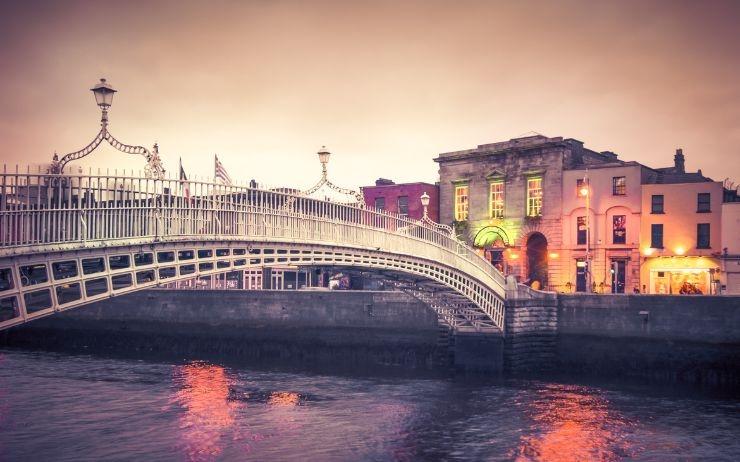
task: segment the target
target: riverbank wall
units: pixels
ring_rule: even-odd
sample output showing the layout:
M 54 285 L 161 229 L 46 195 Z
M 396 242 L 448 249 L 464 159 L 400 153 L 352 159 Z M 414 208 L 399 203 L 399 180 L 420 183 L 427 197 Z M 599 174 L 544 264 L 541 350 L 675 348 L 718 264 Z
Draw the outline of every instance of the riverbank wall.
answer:
M 599 376 L 633 376 L 651 379 L 714 384 L 740 384 L 740 297 L 734 296 L 601 295 L 562 295 L 558 295 L 557 332 L 555 346 L 556 369 L 570 373 L 575 372 Z
M 386 368 L 439 371 L 453 369 L 497 374 L 503 372 L 527 374 L 574 373 L 597 376 L 627 376 L 715 384 L 740 384 L 740 297 L 714 296 L 606 295 L 554 295 L 517 286 L 508 288 L 504 336 L 453 333 L 439 324 L 436 314 L 422 302 L 399 291 L 201 291 L 149 290 L 102 301 L 38 320 L 0 333 L 0 346 L 71 349 L 86 351 L 127 351 L 133 354 L 167 353 L 184 356 L 232 356 L 271 364 L 283 362 L 313 367 Z
M 56 314 L 0 333 L 0 345 L 29 348 L 46 348 L 93 352 L 100 351 L 161 354 L 204 357 L 230 357 L 268 364 L 286 363 L 290 365 L 352 367 L 359 365 L 384 368 L 429 369 L 445 367 L 450 360 L 448 332 L 440 330 L 436 315 L 421 302 L 400 292 L 378 291 L 238 291 L 148 290 L 97 302 L 87 306 Z

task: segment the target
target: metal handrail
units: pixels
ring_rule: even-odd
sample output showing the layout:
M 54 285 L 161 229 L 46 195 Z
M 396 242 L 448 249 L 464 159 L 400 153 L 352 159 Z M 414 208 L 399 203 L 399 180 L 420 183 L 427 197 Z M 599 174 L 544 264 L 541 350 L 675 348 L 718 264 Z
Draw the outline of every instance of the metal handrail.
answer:
M 322 231 L 315 236 L 322 242 L 381 248 L 388 251 L 442 261 L 469 274 L 489 286 L 501 297 L 505 296 L 505 280 L 500 272 L 470 247 L 431 222 L 416 220 L 373 208 L 309 198 L 299 193 L 209 182 L 104 174 L 70 175 L 12 172 L 5 170 L 0 175 L 0 256 L 45 252 L 60 248 L 86 247 L 123 241 L 138 242 L 188 240 L 217 237 L 224 240 L 266 236 L 244 226 L 249 223 L 258 228 L 258 218 L 266 225 L 296 227 L 299 232 L 286 232 L 286 238 L 306 239 L 309 235 L 300 228 L 308 226 Z

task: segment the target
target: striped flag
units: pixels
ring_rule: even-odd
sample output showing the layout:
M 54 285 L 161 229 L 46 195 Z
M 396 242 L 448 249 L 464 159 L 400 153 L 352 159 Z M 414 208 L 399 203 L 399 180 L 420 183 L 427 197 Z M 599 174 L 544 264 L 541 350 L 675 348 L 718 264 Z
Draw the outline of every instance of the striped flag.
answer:
M 232 181 L 230 177 L 226 171 L 222 163 L 218 160 L 217 155 L 214 155 L 215 163 L 215 167 L 214 180 L 216 181 L 221 180 L 222 183 L 226 185 L 231 185 Z
M 183 195 L 189 200 L 190 198 L 190 188 L 188 180 L 182 164 L 181 158 L 180 157 L 179 180 L 180 185 Z

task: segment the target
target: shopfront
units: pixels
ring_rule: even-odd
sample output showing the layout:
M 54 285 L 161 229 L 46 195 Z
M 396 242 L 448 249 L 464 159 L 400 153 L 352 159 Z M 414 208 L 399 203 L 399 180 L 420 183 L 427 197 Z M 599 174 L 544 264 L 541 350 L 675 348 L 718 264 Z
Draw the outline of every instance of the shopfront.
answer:
M 716 294 L 719 278 L 719 261 L 709 257 L 674 257 L 660 257 L 647 259 L 645 266 L 649 274 L 647 280 L 649 285 L 648 292 L 652 294 L 670 294 L 677 295 L 682 294 L 691 295 Z

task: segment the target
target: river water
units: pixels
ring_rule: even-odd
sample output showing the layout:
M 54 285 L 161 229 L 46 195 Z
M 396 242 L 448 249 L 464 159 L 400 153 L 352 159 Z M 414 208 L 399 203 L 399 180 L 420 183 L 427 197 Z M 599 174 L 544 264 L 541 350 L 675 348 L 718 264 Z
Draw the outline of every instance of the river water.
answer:
M 609 384 L 601 386 L 526 380 L 477 381 L 461 378 L 417 378 L 357 377 L 269 371 L 198 361 L 174 363 L 0 349 L 0 461 L 138 461 L 281 460 L 337 461 L 430 460 L 605 461 L 628 460 L 740 460 L 740 399 L 711 397 L 700 392 Z

